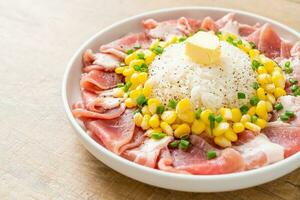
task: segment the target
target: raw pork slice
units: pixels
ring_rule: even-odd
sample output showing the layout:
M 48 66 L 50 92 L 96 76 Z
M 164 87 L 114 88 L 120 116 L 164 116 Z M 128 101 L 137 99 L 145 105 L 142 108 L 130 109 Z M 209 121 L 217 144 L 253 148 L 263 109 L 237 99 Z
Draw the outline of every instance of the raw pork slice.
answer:
M 117 84 L 121 83 L 123 78 L 119 75 L 113 72 L 106 72 L 95 70 L 93 70 L 88 73 L 83 74 L 80 82 L 80 86 L 84 89 L 88 91 L 94 92 L 98 92 L 102 90 L 105 90 L 113 88 L 117 86 Z
M 122 103 L 120 106 L 113 109 L 107 110 L 106 111 L 101 113 L 93 111 L 87 110 L 84 106 L 84 108 L 79 107 L 72 110 L 72 113 L 75 117 L 80 118 L 97 119 L 113 119 L 117 118 L 123 114 L 126 108 L 125 104 Z
M 139 33 L 130 34 L 114 41 L 111 41 L 113 42 L 101 46 L 100 48 L 100 52 L 109 53 L 113 54 L 124 59 L 126 55 L 125 53 L 129 50 L 137 47 L 140 48 L 145 49 L 149 47 L 151 43 L 151 39 L 143 32 Z
M 96 135 L 102 142 L 107 149 L 117 154 L 120 154 L 120 148 L 125 145 L 129 143 L 132 139 L 134 134 L 135 125 L 133 119 L 133 114 L 132 110 L 126 110 L 120 117 L 115 119 L 109 120 L 102 120 L 86 121 L 85 124 L 87 130 Z
M 247 37 L 246 39 L 253 42 L 257 45 L 258 49 L 267 56 L 271 58 L 275 58 L 280 56 L 281 54 L 281 47 L 282 49 L 281 43 L 281 39 L 278 35 L 272 28 L 269 24 L 265 24 L 259 29 L 258 29 Z
M 159 22 L 158 22 L 153 19 L 148 19 L 142 22 L 145 29 L 149 37 L 154 38 L 158 38 L 163 40 L 167 40 L 169 38 L 174 35 L 178 36 L 189 35 L 196 32 L 200 27 L 200 21 L 195 19 L 182 17 L 177 20 L 170 20 Z
M 143 142 L 139 147 L 132 149 L 124 151 L 125 152 L 121 155 L 125 158 L 132 161 L 142 165 L 154 168 L 156 167 L 158 157 L 159 157 L 161 150 L 162 149 L 166 147 L 173 138 L 174 137 L 168 136 L 165 137 L 159 140 L 148 138 L 145 140 Z
M 145 139 L 146 137 L 144 132 L 141 128 L 135 127 L 134 135 L 131 140 L 128 144 L 126 144 L 120 148 L 120 154 L 122 154 L 125 150 L 132 149 L 136 147 L 140 146 Z
M 83 62 L 85 67 L 83 69 L 84 72 L 89 72 L 93 70 L 112 71 L 114 71 L 116 67 L 118 67 L 119 66 L 121 62 L 120 58 L 117 57 L 111 54 L 103 53 L 96 53 L 94 54 L 91 49 L 87 49 L 89 50 L 86 50 L 83 56 Z
M 245 164 L 243 159 L 239 152 L 231 148 L 229 148 L 222 150 L 218 150 L 210 145 L 205 140 L 198 136 L 192 135 L 191 138 L 192 147 L 187 150 L 176 149 L 171 151 L 171 155 L 173 159 L 172 166 L 177 170 L 188 172 L 194 174 L 222 174 L 243 171 L 245 167 Z M 218 157 L 207 161 L 207 151 L 214 150 L 218 153 Z
M 236 146 L 233 146 L 234 149 L 241 153 L 246 165 L 246 170 L 258 168 L 284 159 L 284 148 L 281 146 L 275 143 L 273 143 L 263 134 L 262 133 L 256 136 L 254 135 L 249 137 L 249 133 L 245 133 L 247 134 L 249 138 L 244 143 L 244 144 Z
M 295 43 L 292 48 L 290 54 L 291 52 L 291 56 L 296 57 L 300 57 L 300 41 L 299 41 Z
M 300 151 L 300 127 L 289 125 L 291 124 L 280 122 L 281 121 L 278 121 L 274 122 L 269 122 L 267 128 L 263 129 L 263 131 L 271 141 L 280 145 L 284 147 L 285 152 L 284 153 L 285 158 L 290 156 Z

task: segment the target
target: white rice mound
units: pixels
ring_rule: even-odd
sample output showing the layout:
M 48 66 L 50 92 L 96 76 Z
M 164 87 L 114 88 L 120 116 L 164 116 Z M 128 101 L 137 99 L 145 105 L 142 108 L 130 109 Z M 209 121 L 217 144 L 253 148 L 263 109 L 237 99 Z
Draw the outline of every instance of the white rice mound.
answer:
M 195 107 L 204 107 L 216 110 L 221 107 L 239 107 L 249 102 L 249 99 L 255 94 L 255 90 L 251 86 L 252 83 L 256 81 L 256 76 L 251 67 L 251 62 L 247 54 L 238 48 L 226 42 L 221 42 L 221 54 L 220 61 L 216 64 L 208 66 L 202 66 L 190 60 L 188 56 L 185 55 L 185 42 L 174 44 L 165 49 L 162 55 L 156 57 L 155 59 L 149 67 L 149 73 L 150 81 L 154 83 L 153 90 L 153 96 L 158 97 L 165 105 L 172 99 L 179 100 L 185 98 L 189 98 Z M 246 99 L 237 99 L 237 92 L 241 92 L 246 94 Z

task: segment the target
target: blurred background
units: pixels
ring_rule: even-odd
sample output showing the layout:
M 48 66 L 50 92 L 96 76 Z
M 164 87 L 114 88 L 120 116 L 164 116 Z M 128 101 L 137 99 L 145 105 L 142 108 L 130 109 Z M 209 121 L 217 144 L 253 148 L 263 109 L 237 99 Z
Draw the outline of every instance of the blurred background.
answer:
M 235 200 L 239 199 L 280 200 L 295 200 L 300 199 L 300 169 L 280 179 L 260 186 L 239 191 L 214 194 L 195 194 L 178 192 L 156 188 L 130 179 L 110 169 L 92 156 L 79 142 L 66 117 L 62 106 L 61 93 L 62 77 L 68 61 L 80 45 L 91 36 L 103 28 L 121 19 L 155 9 L 183 6 L 213 6 L 244 10 L 265 16 L 276 20 L 300 31 L 300 0 L 266 0 L 262 1 L 244 0 L 237 1 L 229 0 L 94 0 L 0 0 L 0 58 L 1 62 L 0 71 L 0 165 L 0 199 L 134 199 L 182 199 Z

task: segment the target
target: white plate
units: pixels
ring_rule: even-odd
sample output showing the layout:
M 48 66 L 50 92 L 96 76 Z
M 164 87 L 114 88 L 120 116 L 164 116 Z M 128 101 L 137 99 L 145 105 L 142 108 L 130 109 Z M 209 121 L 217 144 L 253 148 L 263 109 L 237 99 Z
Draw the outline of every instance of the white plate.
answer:
M 84 128 L 73 116 L 71 112 L 71 105 L 80 99 L 80 88 L 79 83 L 81 75 L 82 59 L 82 54 L 86 49 L 90 48 L 94 50 L 98 50 L 99 46 L 116 39 L 130 32 L 136 32 L 141 31 L 141 22 L 143 19 L 152 18 L 159 20 L 175 19 L 183 16 L 196 18 L 200 19 L 206 16 L 210 16 L 217 19 L 229 12 L 233 12 L 237 13 L 237 18 L 239 22 L 250 24 L 254 24 L 258 22 L 262 24 L 267 22 L 271 24 L 278 33 L 283 37 L 293 42 L 300 39 L 300 34 L 288 27 L 270 19 L 242 11 L 208 7 L 186 7 L 182 8 L 176 8 L 159 10 L 146 13 L 125 19 L 102 30 L 96 34 L 81 46 L 72 58 L 69 63 L 63 79 L 62 94 L 64 107 L 68 117 L 77 134 L 86 148 L 96 157 L 108 166 L 117 171 L 127 176 L 142 182 L 156 186 L 176 190 L 198 192 L 214 192 L 234 190 L 258 185 L 278 178 L 294 170 L 300 166 L 300 152 L 282 161 L 268 166 L 253 170 L 231 174 L 219 175 L 187 175 L 164 172 L 139 165 L 125 159 L 107 150 L 96 142 L 86 133 Z

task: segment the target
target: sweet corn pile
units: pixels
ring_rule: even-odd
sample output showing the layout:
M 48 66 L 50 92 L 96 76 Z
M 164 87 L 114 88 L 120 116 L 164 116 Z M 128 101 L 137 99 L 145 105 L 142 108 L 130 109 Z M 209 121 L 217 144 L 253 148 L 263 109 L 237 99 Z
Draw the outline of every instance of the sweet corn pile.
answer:
M 238 140 L 238 134 L 247 129 L 257 133 L 266 127 L 270 113 L 276 105 L 277 98 L 286 95 L 285 86 L 286 79 L 282 68 L 272 60 L 266 57 L 254 48 L 253 44 L 240 39 L 236 35 L 228 34 L 216 33 L 221 40 L 226 41 L 239 48 L 248 54 L 252 62 L 252 68 L 257 74 L 257 82 L 253 83 L 252 87 L 256 90 L 256 96 L 252 96 L 249 103 L 239 108 L 230 108 L 222 107 L 217 112 L 213 112 L 208 108 L 194 108 L 192 104 L 188 98 L 177 101 L 173 100 L 169 102 L 168 106 L 163 106 L 158 98 L 151 96 L 152 87 L 156 87 L 148 82 L 148 67 L 158 54 L 163 53 L 164 48 L 171 44 L 184 41 L 185 38 L 173 37 L 168 41 L 163 42 L 156 39 L 149 48 L 145 50 L 139 49 L 129 52 L 129 54 L 125 59 L 125 63 L 121 66 L 115 69 L 115 73 L 122 74 L 125 78 L 125 83 L 115 90 L 115 97 L 126 97 L 125 104 L 127 108 L 137 108 L 134 117 L 135 124 L 143 129 L 149 137 L 159 138 L 168 135 L 178 138 L 185 138 L 192 134 L 198 135 L 204 133 L 213 138 L 215 143 L 222 147 L 230 147 L 231 143 Z M 244 99 L 244 94 L 238 92 L 237 99 Z

